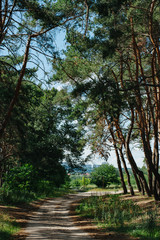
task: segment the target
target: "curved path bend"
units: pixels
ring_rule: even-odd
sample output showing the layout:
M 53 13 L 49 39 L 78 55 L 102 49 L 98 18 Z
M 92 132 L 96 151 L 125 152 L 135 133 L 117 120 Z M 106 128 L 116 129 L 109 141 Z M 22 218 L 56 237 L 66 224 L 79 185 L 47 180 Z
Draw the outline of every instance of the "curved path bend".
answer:
M 39 209 L 37 213 L 36 211 L 32 216 L 28 223 L 26 230 L 27 235 L 26 240 L 89 240 L 94 239 L 87 232 L 83 231 L 83 229 L 75 225 L 72 217 L 70 213 L 70 207 L 72 203 L 81 199 L 88 196 L 95 195 L 103 195 L 107 193 L 105 192 L 84 192 L 86 193 L 70 194 L 68 195 L 63 197 L 51 199 L 46 201 Z

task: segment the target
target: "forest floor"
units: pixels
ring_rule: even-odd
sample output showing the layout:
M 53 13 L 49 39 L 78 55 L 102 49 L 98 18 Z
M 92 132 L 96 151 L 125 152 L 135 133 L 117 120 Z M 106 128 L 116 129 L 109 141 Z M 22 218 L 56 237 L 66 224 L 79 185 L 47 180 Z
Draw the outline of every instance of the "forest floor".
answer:
M 21 228 L 19 232 L 13 236 L 13 240 L 25 240 L 23 239 L 32 240 L 36 239 L 38 240 L 43 239 L 43 240 L 47 239 L 51 240 L 52 239 L 70 240 L 74 239 L 79 240 L 86 239 L 117 240 L 136 240 L 139 238 L 134 238 L 127 235 L 114 232 L 106 232 L 106 229 L 102 229 L 97 227 L 90 219 L 86 219 L 76 215 L 75 213 L 75 209 L 79 201 L 83 198 L 89 195 L 95 195 L 95 193 L 80 193 L 76 194 L 72 194 L 62 197 L 35 201 L 30 204 L 25 204 L 15 207 L 8 207 L 0 205 L 0 211 L 6 212 L 18 222 Z M 137 203 L 140 206 L 146 209 L 153 207 L 154 202 L 153 198 L 147 198 L 147 196 L 136 195 L 133 197 L 129 195 L 121 195 L 125 199 L 131 199 Z M 100 194 L 106 194 L 104 192 Z

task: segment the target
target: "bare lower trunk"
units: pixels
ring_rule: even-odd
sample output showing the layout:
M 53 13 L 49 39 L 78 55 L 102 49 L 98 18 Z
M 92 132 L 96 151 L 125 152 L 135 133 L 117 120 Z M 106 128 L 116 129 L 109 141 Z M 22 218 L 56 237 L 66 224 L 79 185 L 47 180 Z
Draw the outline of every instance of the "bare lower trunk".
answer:
M 124 179 L 123 173 L 120 160 L 118 152 L 118 150 L 116 150 L 117 162 L 118 167 L 120 176 L 121 183 L 122 185 L 124 195 L 125 194 L 127 194 L 127 190 L 126 185 Z
M 135 161 L 129 148 L 129 146 L 126 146 L 126 152 L 128 159 L 130 163 L 130 164 L 134 170 L 136 174 L 140 177 L 141 181 L 143 184 L 145 190 L 148 196 L 151 196 L 151 193 L 146 180 L 142 171 L 138 169 L 137 165 Z
M 127 176 L 127 180 L 131 195 L 133 196 L 134 195 L 134 191 L 132 185 L 131 184 L 129 171 L 128 171 L 124 157 L 122 149 L 122 146 L 119 150 L 122 163 L 123 163 L 123 166 Z
M 136 183 L 137 187 L 139 192 L 142 192 L 142 189 L 140 181 L 137 175 L 137 174 L 132 166 L 131 165 L 132 170 Z
M 125 183 L 122 170 L 121 165 L 120 159 L 117 146 L 116 147 L 116 143 L 114 133 L 112 128 L 109 129 L 112 137 L 114 148 L 117 160 L 118 167 L 120 176 L 120 178 L 123 189 L 124 194 L 128 193 L 127 192 L 126 184 Z
M 0 186 L 1 188 L 3 184 L 2 171 L 2 164 L 0 167 Z M 1 161 L 0 163 L 1 165 Z
M 142 191 L 141 191 L 144 196 L 145 194 L 145 192 L 142 180 L 141 179 L 140 177 L 139 179 L 141 186 Z

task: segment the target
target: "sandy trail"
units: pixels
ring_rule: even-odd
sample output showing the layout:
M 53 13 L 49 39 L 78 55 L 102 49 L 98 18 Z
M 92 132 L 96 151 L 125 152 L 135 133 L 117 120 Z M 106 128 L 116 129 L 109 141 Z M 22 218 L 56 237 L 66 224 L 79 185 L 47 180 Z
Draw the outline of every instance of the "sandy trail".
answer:
M 39 211 L 34 213 L 31 218 L 26 229 L 26 231 L 27 235 L 26 240 L 60 240 L 81 240 L 86 239 L 84 240 L 94 239 L 88 234 L 90 233 L 85 232 L 80 228 L 74 224 L 72 217 L 69 210 L 72 202 L 79 200 L 84 197 L 92 195 L 97 195 L 97 193 L 89 192 L 85 193 L 71 194 L 63 197 L 51 199 L 52 200 L 48 200 L 40 207 Z

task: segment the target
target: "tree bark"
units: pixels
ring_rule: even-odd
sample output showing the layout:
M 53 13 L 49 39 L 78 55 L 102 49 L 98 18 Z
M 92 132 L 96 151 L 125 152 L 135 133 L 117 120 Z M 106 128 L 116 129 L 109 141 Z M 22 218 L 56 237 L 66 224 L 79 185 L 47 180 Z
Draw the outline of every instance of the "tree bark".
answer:
M 3 134 L 7 124 L 9 120 L 14 106 L 17 100 L 21 86 L 22 82 L 24 76 L 27 63 L 29 52 L 30 45 L 31 39 L 31 37 L 29 36 L 26 46 L 25 54 L 24 55 L 22 67 L 19 77 L 16 88 L 14 96 L 12 99 L 9 107 L 3 122 L 2 123 L 0 130 L 0 138 L 1 138 Z
M 119 169 L 120 178 L 123 190 L 123 194 L 127 194 L 127 188 L 125 183 L 122 169 L 121 164 L 120 158 L 118 152 L 118 151 L 119 150 L 115 149 L 117 160 L 118 169 Z
M 109 129 L 112 137 L 114 148 L 117 160 L 118 169 L 119 169 L 120 178 L 123 190 L 123 193 L 126 194 L 127 194 L 127 188 L 124 180 L 123 173 L 122 169 L 119 155 L 117 145 L 116 147 L 116 143 L 113 131 L 111 127 Z
M 127 176 L 127 180 L 131 195 L 134 196 L 135 194 L 134 195 L 134 190 L 131 184 L 129 171 L 128 171 L 126 163 L 124 157 L 122 149 L 122 144 L 119 150 L 121 159 L 121 160 L 123 164 L 123 166 Z
M 138 169 L 136 162 L 135 162 L 131 152 L 129 148 L 129 146 L 126 142 L 126 153 L 129 161 L 135 172 L 140 178 L 143 184 L 145 190 L 148 196 L 151 196 L 151 193 L 146 180 L 142 171 Z

